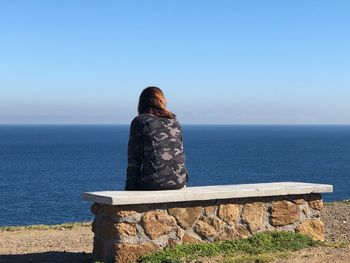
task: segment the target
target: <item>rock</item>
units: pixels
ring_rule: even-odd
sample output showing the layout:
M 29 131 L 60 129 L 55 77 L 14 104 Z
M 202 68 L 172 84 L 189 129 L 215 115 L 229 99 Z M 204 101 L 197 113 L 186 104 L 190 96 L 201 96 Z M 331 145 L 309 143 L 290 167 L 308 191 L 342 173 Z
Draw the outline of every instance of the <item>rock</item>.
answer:
M 309 211 L 308 210 L 307 206 L 306 208 L 305 206 L 302 210 L 303 213 L 305 213 L 303 214 L 307 216 Z
M 169 208 L 168 210 L 169 214 L 174 216 L 177 220 L 178 224 L 185 229 L 187 229 L 193 226 L 193 225 L 198 219 L 201 214 L 201 207 L 190 207 L 186 208 Z
M 251 235 L 248 230 L 247 230 L 245 226 L 241 225 L 235 225 L 234 227 L 238 234 L 238 237 L 241 238 L 246 238 L 250 236 L 251 236 Z
M 113 262 L 124 263 L 128 263 L 135 262 L 143 255 L 150 252 L 154 251 L 158 249 L 158 247 L 151 243 L 141 244 L 132 244 L 120 243 L 116 243 L 114 247 L 113 255 L 115 255 L 115 260 L 114 258 Z
M 216 231 L 214 227 L 205 222 L 201 220 L 199 220 L 194 227 L 195 231 L 202 237 L 207 239 L 212 238 L 216 235 Z
M 277 226 L 282 226 L 294 223 L 295 222 L 300 219 L 300 212 L 299 205 L 296 204 L 289 201 L 284 200 L 282 201 L 277 201 L 272 203 L 271 212 L 272 221 L 272 225 Z
M 310 207 L 317 210 L 321 211 L 322 210 L 324 206 L 323 201 L 322 199 L 319 199 L 315 200 L 311 200 L 308 202 Z
M 194 227 L 195 231 L 202 237 L 208 239 L 212 238 L 223 231 L 224 229 L 224 222 L 223 222 L 215 217 L 202 217 L 201 219 L 197 221 L 196 225 Z
M 224 232 L 223 232 L 216 237 L 215 240 L 222 241 L 227 240 L 231 240 L 236 239 L 249 237 L 250 235 L 249 231 L 242 225 L 237 225 L 233 226 L 230 226 L 226 228 L 225 228 Z
M 176 231 L 176 237 L 179 239 L 177 240 L 182 240 L 182 238 L 185 232 L 181 227 L 178 227 Z
M 141 214 L 134 211 L 124 210 L 126 211 L 117 211 L 115 215 L 115 216 L 117 220 L 118 221 L 132 223 L 139 223 L 139 222 L 141 218 Z
M 313 216 L 316 218 L 320 218 L 321 214 L 322 213 L 318 210 L 314 210 L 313 212 Z
M 116 214 L 117 216 L 122 217 L 128 217 L 137 215 L 138 213 L 134 211 L 117 211 Z
M 307 235 L 311 238 L 315 240 L 319 240 L 324 241 L 324 225 L 322 221 L 315 219 L 309 219 L 311 220 L 306 220 L 306 221 L 298 225 L 295 230 L 296 230 L 296 232 L 302 233 Z
M 216 207 L 217 206 L 208 206 L 204 207 L 204 214 L 208 216 L 213 215 L 215 215 Z
M 200 239 L 193 234 L 189 232 L 185 232 L 182 238 L 182 242 L 186 244 L 193 244 L 202 242 L 201 239 Z
M 264 221 L 266 209 L 266 206 L 261 202 L 256 202 L 252 203 L 249 203 L 244 205 L 242 213 L 242 220 L 246 223 L 247 223 L 251 232 L 255 232 L 260 229 Z
M 214 229 L 218 232 L 222 232 L 224 230 L 225 226 L 224 222 L 219 219 L 215 217 L 211 217 L 212 216 L 208 217 L 203 217 L 202 220 L 208 224 L 214 227 Z
M 297 198 L 299 199 L 294 199 L 292 202 L 296 204 L 300 204 L 298 205 L 304 204 L 305 200 L 302 198 Z
M 144 229 L 146 234 L 153 240 L 156 239 L 161 236 L 169 233 L 175 229 L 176 229 L 176 221 L 174 217 L 168 215 L 165 210 L 155 210 L 157 211 L 152 211 L 145 213 L 141 220 L 141 224 Z
M 217 236 L 216 236 L 214 240 L 217 241 L 221 241 L 237 239 L 238 237 L 237 231 L 232 227 L 228 227 L 225 231 Z
M 121 210 L 123 211 L 117 211 L 115 214 L 116 216 L 121 218 L 124 217 L 128 217 L 139 216 L 139 215 L 137 212 L 133 211 L 125 210 Z
M 323 203 L 322 196 L 320 194 L 314 193 L 315 194 L 311 194 L 308 198 L 308 203 L 311 208 L 321 211 L 322 210 L 324 205 Z
M 123 223 L 119 223 L 115 225 L 117 226 L 116 227 L 119 237 L 125 238 L 135 236 L 136 234 L 136 228 L 135 224 Z
M 167 242 L 166 248 L 167 247 L 173 247 L 177 245 L 178 244 L 180 244 L 180 241 L 176 239 L 172 238 L 169 238 Z
M 103 215 L 111 217 L 114 221 L 119 222 L 121 222 L 138 223 L 142 215 L 137 212 L 132 210 L 120 210 L 120 208 L 116 206 L 106 205 L 104 205 L 104 209 Z
M 238 204 L 227 204 L 225 205 L 220 205 L 218 211 L 218 217 L 230 225 L 234 225 L 237 221 L 238 223 L 240 213 L 240 209 Z

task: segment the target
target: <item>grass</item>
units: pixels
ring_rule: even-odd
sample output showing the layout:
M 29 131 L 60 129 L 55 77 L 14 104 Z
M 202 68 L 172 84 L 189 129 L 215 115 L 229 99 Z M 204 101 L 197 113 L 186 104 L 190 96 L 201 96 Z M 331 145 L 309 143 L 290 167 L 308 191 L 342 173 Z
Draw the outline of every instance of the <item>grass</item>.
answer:
M 325 205 L 331 205 L 344 204 L 348 204 L 346 205 L 350 204 L 350 199 L 346 199 L 342 200 L 329 202 L 325 202 Z
M 286 255 L 286 252 L 299 250 L 304 248 L 317 246 L 323 243 L 319 241 L 315 241 L 304 235 L 283 231 L 281 232 L 267 232 L 259 233 L 249 238 L 221 242 L 194 244 L 178 245 L 177 246 L 160 251 L 145 255 L 141 258 L 141 262 L 146 263 L 160 263 L 201 262 L 207 258 L 211 258 L 213 263 L 215 258 L 217 258 L 219 262 L 232 263 L 259 262 L 261 263 L 270 262 L 274 260 L 276 256 Z
M 196 263 L 209 262 L 231 263 L 253 263 L 251 262 L 258 263 L 269 263 L 275 261 L 276 258 L 286 258 L 291 255 L 289 254 L 291 253 L 284 252 L 281 252 L 277 253 L 273 253 L 256 255 L 252 255 L 241 253 L 236 253 L 235 255 L 214 257 L 191 261 Z
M 28 230 L 51 230 L 49 229 L 58 230 L 67 230 L 72 229 L 76 227 L 89 227 L 91 226 L 91 222 L 73 222 L 69 223 L 60 224 L 50 225 L 40 225 L 20 226 L 0 226 L 0 231 L 9 231 Z

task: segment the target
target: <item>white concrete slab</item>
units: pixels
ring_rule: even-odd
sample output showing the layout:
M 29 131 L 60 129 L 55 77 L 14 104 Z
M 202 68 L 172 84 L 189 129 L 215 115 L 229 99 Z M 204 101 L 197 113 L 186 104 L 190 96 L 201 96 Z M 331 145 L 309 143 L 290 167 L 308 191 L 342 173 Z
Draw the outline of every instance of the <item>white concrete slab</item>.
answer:
M 294 182 L 276 182 L 272 183 L 247 184 L 227 185 L 208 186 L 196 187 L 189 187 L 179 190 L 149 191 L 110 191 L 90 192 L 82 193 L 83 200 L 112 205 L 142 204 L 155 203 L 180 202 L 185 201 L 211 200 L 235 198 L 273 196 L 318 193 L 333 192 L 333 186 L 331 185 L 310 183 Z

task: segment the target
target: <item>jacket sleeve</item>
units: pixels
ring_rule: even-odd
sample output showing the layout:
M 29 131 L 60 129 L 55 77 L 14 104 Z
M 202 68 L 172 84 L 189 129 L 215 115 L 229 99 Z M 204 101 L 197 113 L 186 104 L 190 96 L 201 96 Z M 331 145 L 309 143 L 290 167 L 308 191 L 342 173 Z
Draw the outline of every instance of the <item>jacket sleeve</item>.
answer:
M 178 120 L 177 119 L 177 124 L 179 131 L 180 131 L 179 136 L 181 151 L 183 155 L 184 163 L 186 160 L 186 156 L 184 150 L 183 135 L 182 128 Z
M 177 121 L 178 126 L 180 131 L 180 141 L 181 149 L 183 156 L 183 161 L 185 164 L 186 159 L 186 155 L 184 150 L 183 135 L 182 128 L 179 122 Z M 187 169 L 186 170 L 186 186 L 188 183 L 189 177 Z
M 135 118 L 132 122 L 130 128 L 129 138 L 128 145 L 128 162 L 126 180 L 125 190 L 137 190 L 137 180 L 141 169 L 143 157 L 143 143 L 142 128 L 142 124 L 139 119 Z

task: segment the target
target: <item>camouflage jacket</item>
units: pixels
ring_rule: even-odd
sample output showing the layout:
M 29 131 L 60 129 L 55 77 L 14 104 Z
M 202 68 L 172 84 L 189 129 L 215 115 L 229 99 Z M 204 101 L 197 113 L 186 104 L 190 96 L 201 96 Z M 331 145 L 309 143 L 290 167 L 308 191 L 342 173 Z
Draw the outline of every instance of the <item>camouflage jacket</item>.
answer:
M 176 118 L 170 119 L 156 116 L 151 114 L 140 114 L 134 118 L 131 124 L 128 147 L 128 162 L 126 183 L 125 190 L 162 190 L 179 189 L 183 187 L 187 184 L 188 177 L 187 170 L 185 166 L 185 156 L 183 146 L 181 126 Z

